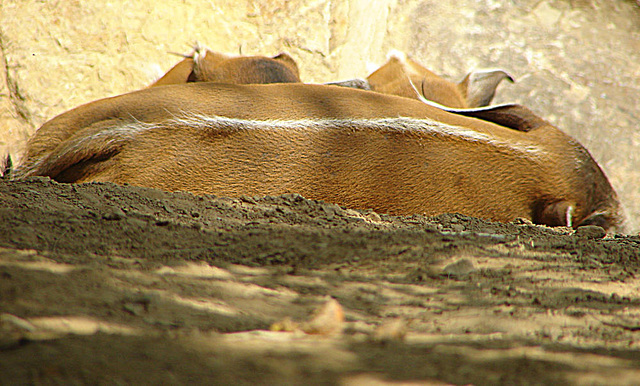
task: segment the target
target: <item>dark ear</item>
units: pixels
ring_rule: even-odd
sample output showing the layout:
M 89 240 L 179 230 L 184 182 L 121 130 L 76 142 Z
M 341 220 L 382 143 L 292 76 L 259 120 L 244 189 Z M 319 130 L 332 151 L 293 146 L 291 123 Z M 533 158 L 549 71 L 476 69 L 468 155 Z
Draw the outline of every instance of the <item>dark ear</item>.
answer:
M 483 70 L 469 73 L 459 84 L 458 86 L 465 97 L 469 108 L 480 107 L 489 105 L 495 94 L 496 89 L 502 80 L 506 79 L 511 82 L 514 82 L 513 78 L 506 72 L 502 70 Z
M 560 226 L 573 227 L 574 225 L 573 213 L 575 208 L 575 204 L 567 201 L 562 201 L 554 203 L 545 206 L 534 221 L 540 224 L 551 226 Z
M 285 53 L 281 53 L 273 57 L 274 60 L 280 61 L 282 62 L 290 68 L 299 79 L 299 69 L 296 62 L 289 54 Z

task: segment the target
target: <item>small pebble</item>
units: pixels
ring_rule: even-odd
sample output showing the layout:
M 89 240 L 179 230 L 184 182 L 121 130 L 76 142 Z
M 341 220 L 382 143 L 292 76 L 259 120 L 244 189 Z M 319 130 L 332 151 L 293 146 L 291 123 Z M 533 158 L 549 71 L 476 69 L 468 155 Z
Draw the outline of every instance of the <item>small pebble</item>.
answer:
M 383 343 L 394 341 L 398 341 L 399 342 L 404 340 L 406 336 L 408 327 L 407 321 L 404 318 L 401 317 L 386 321 L 376 328 L 372 335 L 372 340 Z
M 301 331 L 310 335 L 337 335 L 343 332 L 345 321 L 344 311 L 341 305 L 335 299 L 331 299 L 315 310 L 307 321 L 301 322 L 293 321 L 289 316 L 269 326 L 271 331 L 287 332 L 292 332 Z
M 272 331 L 281 332 L 294 332 L 298 330 L 299 328 L 299 323 L 295 322 L 289 317 L 285 317 L 284 319 L 275 323 L 274 323 L 270 326 L 270 330 Z
M 452 224 L 451 227 L 452 231 L 457 232 L 461 232 L 465 231 L 465 226 L 461 224 L 459 224 L 455 223 L 457 224 Z
M 119 220 L 123 219 L 126 215 L 120 208 L 113 208 L 105 213 L 102 217 L 103 217 L 103 219 L 112 221 L 115 220 Z
M 519 217 L 513 220 L 512 223 L 518 225 L 533 225 L 532 221 L 528 219 Z
M 603 239 L 606 235 L 606 231 L 602 227 L 594 225 L 585 225 L 577 228 L 575 232 L 575 236 L 583 238 L 592 239 Z
M 476 270 L 473 263 L 468 259 L 464 258 L 459 260 L 444 267 L 442 273 L 445 275 L 457 277 L 465 276 L 475 271 Z
M 301 324 L 301 329 L 307 334 L 330 335 L 340 334 L 344 330 L 345 320 L 344 311 L 341 305 L 335 299 L 331 299 L 319 308 L 307 322 Z

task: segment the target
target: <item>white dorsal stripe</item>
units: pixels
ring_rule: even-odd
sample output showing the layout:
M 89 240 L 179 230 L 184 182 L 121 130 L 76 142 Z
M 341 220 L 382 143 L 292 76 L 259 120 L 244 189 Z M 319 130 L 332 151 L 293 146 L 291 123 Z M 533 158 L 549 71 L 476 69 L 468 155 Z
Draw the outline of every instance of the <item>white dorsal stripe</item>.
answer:
M 63 155 L 86 150 L 92 142 L 98 142 L 102 148 L 121 142 L 134 140 L 137 135 L 156 129 L 174 126 L 183 126 L 205 130 L 289 130 L 296 131 L 305 130 L 320 131 L 329 129 L 350 130 L 361 128 L 391 132 L 415 131 L 438 137 L 454 137 L 464 141 L 486 144 L 490 146 L 516 152 L 525 157 L 535 158 L 545 153 L 542 148 L 534 145 L 514 142 L 495 138 L 487 134 L 463 127 L 445 124 L 434 120 L 402 117 L 394 118 L 359 119 L 307 119 L 285 120 L 252 120 L 184 113 L 169 120 L 157 123 L 147 123 L 135 121 L 107 128 L 91 135 L 69 141 L 60 151 L 45 155 L 32 164 L 16 170 L 17 174 L 25 176 L 38 169 L 45 162 L 49 162 Z
M 183 125 L 191 127 L 218 129 L 243 129 L 278 130 L 282 129 L 293 130 L 325 130 L 329 128 L 339 129 L 367 128 L 376 130 L 397 131 L 419 131 L 438 136 L 450 136 L 473 142 L 481 142 L 497 147 L 514 150 L 534 157 L 545 152 L 539 146 L 497 139 L 487 134 L 459 126 L 445 124 L 434 120 L 403 117 L 366 119 L 359 118 L 343 119 L 308 119 L 286 120 L 251 120 L 214 116 L 208 116 L 196 114 L 185 114 L 157 126 L 174 125 Z M 143 125 L 142 129 L 152 128 L 154 125 L 149 126 Z

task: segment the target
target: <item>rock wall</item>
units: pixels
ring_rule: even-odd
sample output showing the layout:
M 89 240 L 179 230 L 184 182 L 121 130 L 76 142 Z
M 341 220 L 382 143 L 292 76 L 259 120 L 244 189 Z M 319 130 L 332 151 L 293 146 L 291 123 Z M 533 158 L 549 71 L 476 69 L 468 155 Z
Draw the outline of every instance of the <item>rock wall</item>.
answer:
M 57 1 L 3 0 L 0 6 L 0 134 L 0 153 L 9 151 L 17 158 L 26 139 L 46 120 L 80 104 L 144 87 L 180 59 L 170 52 L 187 53 L 196 41 L 220 52 L 273 55 L 286 50 L 298 61 L 304 82 L 319 82 L 366 76 L 372 64 L 382 64 L 390 48 L 405 51 L 426 66 L 456 81 L 469 70 L 480 67 L 500 67 L 512 72 L 518 83 L 500 86 L 496 102 L 521 102 L 573 136 L 588 148 L 606 172 L 628 210 L 630 229 L 637 232 L 640 215 L 640 108 L 640 7 L 631 0 L 520 0 L 515 3 L 507 0 L 353 0 L 251 1 L 193 0 L 88 2 L 73 0 Z

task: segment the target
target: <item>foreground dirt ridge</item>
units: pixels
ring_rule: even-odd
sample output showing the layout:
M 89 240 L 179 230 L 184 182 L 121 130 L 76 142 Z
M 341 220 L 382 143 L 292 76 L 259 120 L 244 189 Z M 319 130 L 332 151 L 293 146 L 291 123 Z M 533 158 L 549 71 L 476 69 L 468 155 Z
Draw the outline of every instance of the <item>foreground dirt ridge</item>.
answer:
M 564 228 L 551 229 L 522 222 L 499 224 L 459 215 L 395 217 L 364 211 L 356 211 L 294 195 L 232 199 L 105 184 L 60 184 L 41 177 L 21 182 L 0 181 L 0 371 L 5 379 L 24 382 L 53 381 L 185 382 L 190 379 L 209 379 L 218 382 L 339 382 L 343 384 L 363 384 L 384 380 L 425 380 L 463 384 L 558 382 L 606 383 L 611 375 L 631 385 L 640 374 L 638 320 L 640 313 L 639 273 L 640 237 L 606 236 L 600 227 L 584 227 L 577 232 Z M 299 330 L 269 331 L 271 326 L 283 320 L 301 321 L 331 298 L 342 306 L 346 319 L 338 334 L 309 335 Z

